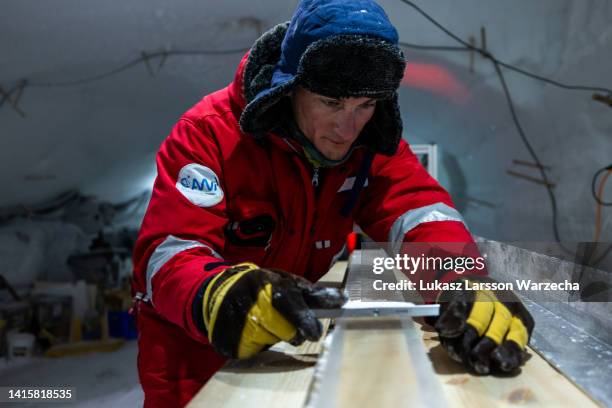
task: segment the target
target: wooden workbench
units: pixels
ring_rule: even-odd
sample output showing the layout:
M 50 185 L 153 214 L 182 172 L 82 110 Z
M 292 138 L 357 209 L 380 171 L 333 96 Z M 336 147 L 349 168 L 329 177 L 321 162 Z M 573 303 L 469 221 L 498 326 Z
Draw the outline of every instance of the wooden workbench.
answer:
M 589 407 L 598 405 L 538 355 L 530 350 L 530 357 L 517 376 L 479 376 L 468 373 L 462 365 L 451 360 L 439 344 L 436 333 L 428 326 L 422 325 L 417 321 L 417 328 L 420 333 L 441 392 L 441 399 L 445 406 L 467 407 L 516 406 L 570 406 Z M 317 358 L 322 349 L 321 343 L 307 343 L 297 348 L 283 343 L 249 360 L 243 361 L 231 361 L 212 378 L 193 399 L 188 406 L 192 408 L 207 407 L 267 407 L 302 407 L 308 399 Z M 367 330 L 353 332 L 347 337 L 337 381 L 339 395 L 336 399 L 336 406 L 364 407 L 403 406 L 428 406 L 416 398 L 419 391 L 417 378 L 411 378 L 407 343 L 402 339 L 400 331 L 389 326 L 388 330 Z M 337 263 L 322 280 L 329 281 L 341 281 L 347 263 Z

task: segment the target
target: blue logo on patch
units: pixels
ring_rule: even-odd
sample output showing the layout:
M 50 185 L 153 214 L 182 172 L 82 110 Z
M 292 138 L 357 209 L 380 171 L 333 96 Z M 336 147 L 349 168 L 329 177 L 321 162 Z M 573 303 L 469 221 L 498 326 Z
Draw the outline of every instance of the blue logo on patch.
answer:
M 216 192 L 218 188 L 218 184 L 216 181 L 203 178 L 199 181 L 195 178 L 190 177 L 192 176 L 188 176 L 180 179 L 181 185 L 186 188 L 190 188 L 191 190 L 195 190 L 209 192 Z

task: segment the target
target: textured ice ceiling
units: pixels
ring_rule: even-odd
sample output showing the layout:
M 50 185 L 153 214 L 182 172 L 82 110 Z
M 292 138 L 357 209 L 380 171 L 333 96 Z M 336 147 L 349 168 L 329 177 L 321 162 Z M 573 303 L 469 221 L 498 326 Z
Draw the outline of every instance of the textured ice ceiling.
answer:
M 154 176 L 154 154 L 178 116 L 205 94 L 229 83 L 242 53 L 238 53 L 210 56 L 170 56 L 163 63 L 159 57 L 97 82 L 67 87 L 25 87 L 17 105 L 23 116 L 6 101 L 0 108 L 0 206 L 29 205 L 42 202 L 73 188 L 112 201 L 123 201 L 150 187 Z M 162 50 L 221 50 L 247 48 L 266 29 L 289 18 L 296 2 L 283 0 L 261 1 L 126 0 L 121 2 L 4 0 L 0 12 L 0 85 L 5 91 L 13 89 L 23 78 L 31 83 L 66 82 L 110 71 L 142 55 Z M 508 175 L 508 169 L 539 177 L 533 169 L 515 166 L 513 159 L 532 161 L 514 128 L 496 73 L 488 60 L 460 52 L 405 50 L 409 64 L 401 98 L 407 140 L 416 143 L 436 142 L 441 150 L 440 180 L 450 191 L 472 227 L 484 235 L 494 235 L 505 222 L 507 235 L 513 238 L 528 230 L 537 238 L 550 235 L 550 205 L 542 185 Z M 604 0 L 487 1 L 478 0 L 415 2 L 465 41 L 472 37 L 479 46 L 481 27 L 485 27 L 488 50 L 504 61 L 565 82 L 612 87 L 612 3 Z M 508 72 L 506 76 L 524 128 L 542 162 L 550 167 L 550 177 L 556 186 L 566 239 L 587 239 L 592 232 L 593 206 L 588 194 L 590 177 L 596 169 L 612 161 L 612 109 L 591 99 L 591 94 L 565 91 Z M 428 45 L 457 45 L 436 27 L 399 0 L 380 1 L 399 31 L 402 42 Z

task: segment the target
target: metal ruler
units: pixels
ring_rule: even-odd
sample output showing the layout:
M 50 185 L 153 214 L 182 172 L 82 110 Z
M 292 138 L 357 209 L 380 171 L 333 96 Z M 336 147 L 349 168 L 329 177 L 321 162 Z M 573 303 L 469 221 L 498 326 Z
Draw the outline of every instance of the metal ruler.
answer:
M 406 296 L 400 292 L 373 290 L 373 280 L 380 279 L 389 282 L 396 282 L 398 276 L 392 272 L 386 272 L 381 275 L 373 275 L 369 257 L 382 256 L 379 251 L 356 251 L 349 261 L 345 287 L 349 295 L 349 302 L 343 308 L 330 311 L 316 310 L 317 316 L 336 318 L 334 330 L 327 339 L 323 353 L 318 362 L 306 407 L 352 407 L 368 406 L 372 403 L 371 399 L 362 398 L 364 390 L 374 398 L 377 406 L 447 407 L 442 390 L 427 354 L 420 331 L 416 329 L 411 316 L 434 316 L 438 314 L 438 305 L 424 305 L 406 301 Z M 399 375 L 407 378 L 392 378 L 385 383 L 389 371 L 384 366 L 364 367 L 365 373 L 347 373 L 344 359 L 359 358 L 364 355 L 376 362 L 377 353 L 389 355 L 390 351 L 397 354 L 396 364 L 400 367 Z M 369 344 L 365 339 L 373 339 Z M 374 384 L 367 384 L 371 380 Z
M 406 317 L 435 316 L 439 315 L 439 304 L 416 304 L 411 302 L 391 301 L 387 302 L 381 301 L 361 301 L 349 300 L 342 308 L 334 309 L 313 309 L 317 318 L 347 318 L 366 317 L 370 318 L 387 316 Z

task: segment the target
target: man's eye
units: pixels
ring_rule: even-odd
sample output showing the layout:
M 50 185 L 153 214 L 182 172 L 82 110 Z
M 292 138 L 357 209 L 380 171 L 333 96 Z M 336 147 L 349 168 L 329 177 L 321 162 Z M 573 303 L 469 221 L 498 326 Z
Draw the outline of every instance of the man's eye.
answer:
M 362 107 L 367 108 L 365 109 L 369 108 L 372 108 L 376 106 L 376 102 L 369 102 L 367 103 L 362 105 Z
M 341 105 L 339 101 L 333 100 L 323 100 L 323 102 L 326 106 L 333 107 L 340 107 Z

